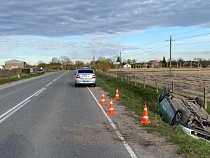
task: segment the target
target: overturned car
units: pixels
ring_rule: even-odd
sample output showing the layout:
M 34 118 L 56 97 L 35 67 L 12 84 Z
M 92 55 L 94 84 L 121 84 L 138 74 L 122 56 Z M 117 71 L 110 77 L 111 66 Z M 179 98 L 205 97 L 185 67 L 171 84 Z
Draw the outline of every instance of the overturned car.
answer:
M 163 120 L 163 121 L 172 125 L 176 125 L 180 126 L 183 131 L 187 134 L 195 138 L 204 140 L 210 143 L 210 116 L 206 110 L 202 107 L 203 102 L 201 98 L 197 97 L 193 100 L 194 99 L 189 99 L 183 96 L 177 94 L 171 93 L 170 94 L 170 89 L 166 88 L 164 88 L 159 96 L 158 101 L 158 109 L 159 113 Z

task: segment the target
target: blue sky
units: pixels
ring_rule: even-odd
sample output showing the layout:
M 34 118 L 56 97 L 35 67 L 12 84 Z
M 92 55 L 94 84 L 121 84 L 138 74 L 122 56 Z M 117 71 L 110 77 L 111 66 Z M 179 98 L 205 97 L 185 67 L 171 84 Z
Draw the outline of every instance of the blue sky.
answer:
M 110 58 L 114 60 L 119 56 L 121 51 L 122 59 L 134 59 L 140 62 L 147 61 L 153 59 L 162 60 L 163 56 L 169 60 L 169 39 L 171 34 L 173 39 L 172 46 L 172 59 L 176 59 L 192 60 L 196 58 L 200 58 L 210 60 L 210 1 L 204 0 L 132 0 L 114 0 L 110 1 L 96 0 L 38 0 L 34 1 L 28 0 L 1 0 L 0 11 L 0 65 L 3 65 L 5 61 L 15 59 L 24 61 L 29 64 L 37 64 L 41 61 L 47 63 L 51 61 L 53 57 L 68 56 L 73 62 L 77 60 L 88 62 L 92 60 L 94 55 L 96 59 L 99 57 Z

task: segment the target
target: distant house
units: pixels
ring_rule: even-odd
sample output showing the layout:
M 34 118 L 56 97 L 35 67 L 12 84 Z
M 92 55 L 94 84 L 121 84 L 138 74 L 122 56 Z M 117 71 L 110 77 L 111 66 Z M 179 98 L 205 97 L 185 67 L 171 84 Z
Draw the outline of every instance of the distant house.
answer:
M 131 68 L 131 65 L 129 64 L 124 64 L 126 65 L 123 65 L 123 68 L 127 69 L 125 68 Z
M 27 64 L 23 61 L 16 60 L 14 59 L 15 60 L 6 61 L 5 64 L 5 69 L 12 70 L 12 69 L 21 68 L 21 69 L 25 68 L 25 64 Z
M 152 68 L 159 67 L 159 61 L 155 60 L 151 60 L 147 62 L 148 66 L 148 67 Z
M 0 65 L 0 70 L 4 69 L 3 68 L 3 65 Z

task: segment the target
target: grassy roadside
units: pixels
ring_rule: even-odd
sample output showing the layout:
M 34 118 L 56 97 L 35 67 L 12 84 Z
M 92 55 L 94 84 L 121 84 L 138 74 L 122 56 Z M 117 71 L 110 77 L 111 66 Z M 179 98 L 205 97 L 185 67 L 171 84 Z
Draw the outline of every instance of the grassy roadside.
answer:
M 43 75 L 41 74 L 22 74 L 19 79 L 18 76 L 16 76 L 5 78 L 0 78 L 0 85 L 13 82 L 18 81 L 24 79 L 26 79 L 38 76 Z
M 159 93 L 157 93 L 155 87 L 147 86 L 145 89 L 141 83 L 136 85 L 132 82 L 123 81 L 118 78 L 111 78 L 99 72 L 97 74 L 97 84 L 105 91 L 111 96 L 115 96 L 115 88 L 118 88 L 120 93 L 120 103 L 125 106 L 127 110 L 135 111 L 135 113 L 141 116 L 143 111 L 143 106 L 146 102 L 149 112 L 149 116 L 152 123 L 145 125 L 148 132 L 152 133 L 157 132 L 166 137 L 168 141 L 169 141 L 179 146 L 178 154 L 179 154 L 187 158 L 198 158 L 196 157 L 209 158 L 210 156 L 210 144 L 192 138 L 186 135 L 181 131 L 179 127 L 175 126 L 171 126 L 163 122 L 159 115 L 157 110 L 158 98 Z

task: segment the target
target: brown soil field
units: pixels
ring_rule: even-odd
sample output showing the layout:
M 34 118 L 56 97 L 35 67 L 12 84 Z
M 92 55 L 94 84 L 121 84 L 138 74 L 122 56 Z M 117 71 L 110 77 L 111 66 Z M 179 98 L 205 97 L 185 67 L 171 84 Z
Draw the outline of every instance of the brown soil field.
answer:
M 145 83 L 149 85 L 156 86 L 155 82 L 156 82 L 159 89 L 164 88 L 162 87 L 167 86 L 172 89 L 172 81 L 174 85 L 174 93 L 176 90 L 183 94 L 187 92 L 198 96 L 203 96 L 204 90 L 204 86 L 205 88 L 207 93 L 210 93 L 210 69 L 208 68 L 192 68 L 194 69 L 188 68 L 172 68 L 170 74 L 170 69 L 166 68 L 142 68 L 136 69 L 138 68 L 134 69 L 110 69 L 112 70 L 108 71 L 113 73 L 117 71 L 118 74 L 122 73 L 125 75 L 133 76 L 137 76 L 137 81 L 141 83 Z M 207 97 L 210 98 L 210 96 Z

